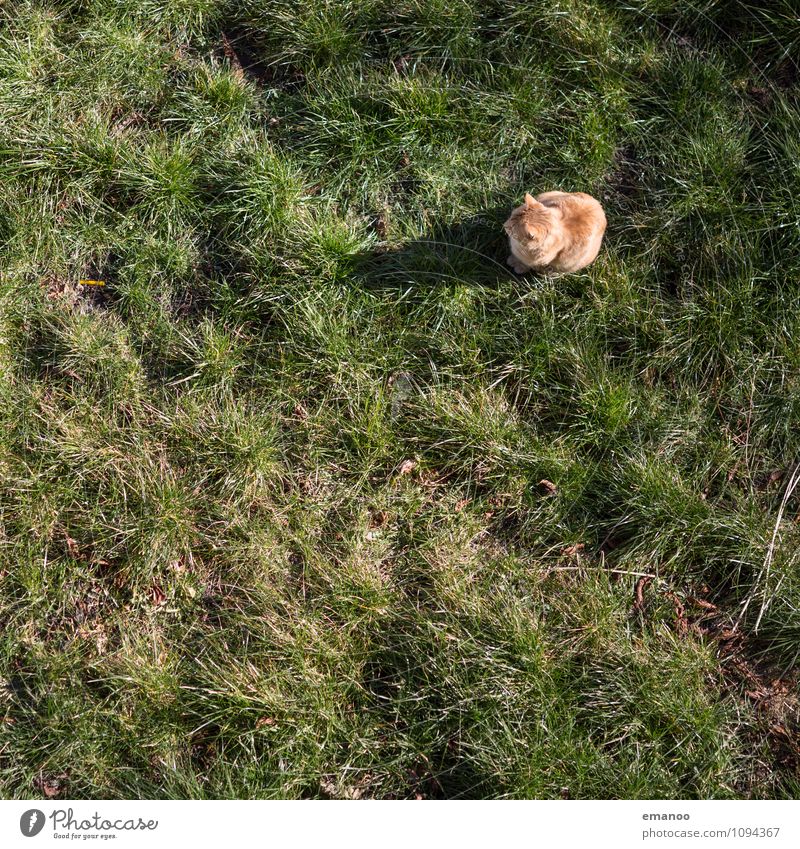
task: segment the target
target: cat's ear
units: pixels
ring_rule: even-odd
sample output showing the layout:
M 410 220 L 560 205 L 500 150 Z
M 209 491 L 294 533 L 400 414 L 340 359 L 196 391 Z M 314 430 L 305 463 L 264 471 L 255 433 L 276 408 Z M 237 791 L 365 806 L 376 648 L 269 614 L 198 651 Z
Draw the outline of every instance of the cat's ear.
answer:
M 524 197 L 524 202 L 526 207 L 533 208 L 536 204 L 536 200 L 529 194 L 531 193 L 526 193 Z

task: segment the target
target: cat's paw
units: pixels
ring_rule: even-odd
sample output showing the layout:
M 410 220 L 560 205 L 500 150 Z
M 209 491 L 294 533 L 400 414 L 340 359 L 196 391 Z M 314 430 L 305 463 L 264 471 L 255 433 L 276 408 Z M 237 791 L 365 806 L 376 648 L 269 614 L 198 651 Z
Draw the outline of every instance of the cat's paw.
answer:
M 514 256 L 510 255 L 507 260 L 507 264 L 518 274 L 523 274 L 529 270 L 528 266 L 522 263 Z

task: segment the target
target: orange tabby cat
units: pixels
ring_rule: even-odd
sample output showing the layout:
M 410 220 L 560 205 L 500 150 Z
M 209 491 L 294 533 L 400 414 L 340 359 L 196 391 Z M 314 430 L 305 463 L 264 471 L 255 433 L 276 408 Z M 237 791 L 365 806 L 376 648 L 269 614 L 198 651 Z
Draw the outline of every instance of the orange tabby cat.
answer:
M 536 199 L 526 193 L 524 203 L 513 211 L 503 227 L 509 236 L 511 254 L 506 262 L 520 275 L 530 269 L 558 272 L 572 272 L 580 270 L 594 261 L 599 251 L 607 222 L 602 207 L 596 199 L 582 192 L 568 193 L 553 191 L 538 195 Z

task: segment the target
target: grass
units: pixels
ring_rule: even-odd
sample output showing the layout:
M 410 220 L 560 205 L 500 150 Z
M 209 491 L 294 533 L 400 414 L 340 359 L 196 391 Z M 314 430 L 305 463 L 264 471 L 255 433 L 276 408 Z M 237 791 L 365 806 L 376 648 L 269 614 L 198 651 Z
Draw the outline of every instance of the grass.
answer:
M 333 798 L 783 798 L 800 792 L 796 662 L 800 635 L 799 492 L 787 491 L 800 456 L 800 73 L 791 60 L 800 41 L 800 21 L 789 0 L 771 3 L 570 0 L 513 4 L 482 0 L 332 0 L 304 6 L 282 0 L 14 0 L 0 4 L 0 757 L 0 795 L 6 797 Z M 502 221 L 525 190 L 589 190 L 604 202 L 610 223 L 605 250 L 586 273 L 559 279 L 514 276 L 506 267 Z

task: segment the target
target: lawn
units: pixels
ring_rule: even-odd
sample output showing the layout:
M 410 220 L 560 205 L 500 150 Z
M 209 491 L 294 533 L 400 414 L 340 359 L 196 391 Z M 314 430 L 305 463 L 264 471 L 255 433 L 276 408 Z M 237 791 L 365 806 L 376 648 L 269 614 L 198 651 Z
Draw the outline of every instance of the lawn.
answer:
M 800 67 L 800 20 L 794 0 L 744 3 L 724 0 L 318 0 L 0 0 L 0 797 L 16 798 L 782 798 L 800 794 L 800 570 Z M 526 191 L 587 190 L 603 202 L 610 226 L 601 256 L 586 272 L 559 278 L 511 273 L 502 223 Z

